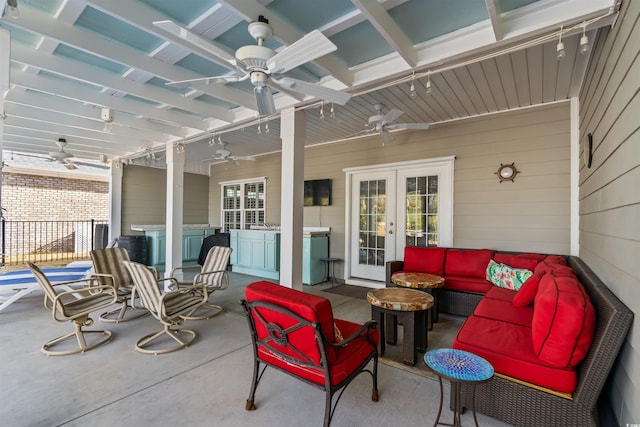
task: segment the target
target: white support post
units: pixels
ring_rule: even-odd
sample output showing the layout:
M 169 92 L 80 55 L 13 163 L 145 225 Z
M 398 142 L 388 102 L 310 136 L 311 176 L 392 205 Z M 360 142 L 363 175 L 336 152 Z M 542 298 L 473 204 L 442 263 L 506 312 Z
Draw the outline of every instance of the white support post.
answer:
M 570 254 L 574 256 L 579 256 L 579 227 L 580 223 L 579 208 L 579 179 L 580 159 L 579 155 L 580 151 L 579 114 L 579 99 L 576 97 L 572 97 L 570 103 L 570 181 Z
M 184 176 L 185 154 L 184 150 L 178 150 L 178 146 L 168 143 L 166 150 L 167 178 L 166 213 L 166 254 L 165 277 L 169 277 L 173 268 L 182 267 L 183 239 L 183 210 L 184 188 Z
M 123 166 L 119 160 L 113 160 L 111 164 L 109 186 L 109 226 L 108 235 L 109 242 L 111 242 L 122 234 L 122 200 Z
M 282 166 L 281 181 L 280 270 L 280 284 L 290 288 L 302 290 L 302 266 L 303 232 L 304 152 L 304 144 L 306 137 L 306 113 L 302 111 L 297 111 L 293 108 L 289 108 L 281 112 Z

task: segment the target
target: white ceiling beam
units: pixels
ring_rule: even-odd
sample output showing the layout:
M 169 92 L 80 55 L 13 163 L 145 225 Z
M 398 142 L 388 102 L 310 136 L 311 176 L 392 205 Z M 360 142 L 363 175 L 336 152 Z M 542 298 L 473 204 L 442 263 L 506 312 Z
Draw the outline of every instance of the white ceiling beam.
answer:
M 101 108 L 93 105 L 88 105 L 78 101 L 50 95 L 44 93 L 28 92 L 19 89 L 10 91 L 6 98 L 6 102 L 42 109 L 49 111 L 59 111 L 72 116 L 76 116 L 91 119 L 100 120 Z M 182 138 L 189 135 L 189 130 L 185 127 L 172 126 L 157 122 L 151 122 L 145 118 L 132 116 L 128 114 L 116 115 L 116 121 L 117 125 L 129 127 L 148 133 L 152 139 L 160 138 L 164 135 L 171 135 L 178 138 Z
M 417 56 L 412 43 L 403 31 L 399 27 L 377 0 L 351 0 L 354 5 L 360 10 L 378 32 L 396 51 L 407 63 L 412 68 L 416 66 L 416 62 Z
M 496 41 L 502 40 L 503 37 L 501 25 L 499 5 L 496 0 L 485 0 L 486 7 L 490 20 L 492 26 Z
M 252 0 L 219 0 L 218 2 L 223 4 L 241 16 L 248 22 L 256 21 L 259 15 L 262 15 L 269 19 L 270 24 L 273 28 L 274 36 L 285 45 L 289 45 L 302 38 L 305 34 L 294 28 L 284 20 L 273 14 L 265 7 Z M 330 55 L 326 55 L 312 62 L 330 74 L 336 79 L 348 87 L 350 87 L 353 81 L 353 75 L 342 63 Z
M 203 77 L 192 72 L 187 71 L 140 53 L 139 51 L 109 40 L 93 33 L 79 29 L 70 24 L 59 21 L 35 9 L 25 7 L 19 19 L 10 24 L 36 34 L 56 40 L 78 49 L 130 67 L 142 70 L 170 81 L 182 80 Z M 238 90 L 232 89 L 223 85 L 212 85 L 200 90 L 210 95 L 247 108 L 255 107 L 255 100 L 251 97 Z
M 44 93 L 48 93 L 83 102 L 91 103 L 98 106 L 107 107 L 146 117 L 190 127 L 198 129 L 205 130 L 203 119 L 198 119 L 188 115 L 176 112 L 158 109 L 140 102 L 128 100 L 123 98 L 115 97 L 85 89 L 73 84 L 42 77 L 22 73 L 13 76 L 12 81 L 16 86 L 27 88 L 31 88 Z
M 37 51 L 20 44 L 15 44 L 12 60 L 72 78 L 100 85 L 145 99 L 179 108 L 199 114 L 205 117 L 216 117 L 229 122 L 234 119 L 234 115 L 226 109 L 210 104 L 185 98 L 179 94 L 150 85 L 147 85 L 123 78 L 119 75 L 104 71 L 96 67 L 85 65 L 46 53 Z
M 64 113 L 41 109 L 12 103 L 7 103 L 7 115 L 13 117 L 18 117 L 26 119 L 57 124 L 63 124 L 69 127 L 96 133 L 95 138 L 116 143 L 124 140 L 131 139 L 149 140 L 151 136 L 149 132 L 113 124 L 111 132 L 104 132 L 104 123 L 101 121 L 89 119 L 77 116 L 72 116 Z M 155 134 L 153 140 L 159 142 L 169 142 L 173 139 L 166 135 L 161 135 Z

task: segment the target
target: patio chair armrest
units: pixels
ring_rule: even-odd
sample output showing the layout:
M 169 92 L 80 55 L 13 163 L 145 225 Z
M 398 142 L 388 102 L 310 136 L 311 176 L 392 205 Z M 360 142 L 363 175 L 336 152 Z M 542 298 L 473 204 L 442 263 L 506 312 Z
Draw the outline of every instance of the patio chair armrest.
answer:
M 117 282 L 115 276 L 111 274 L 99 273 L 92 273 L 90 277 L 91 278 L 99 278 L 97 279 L 103 278 L 110 279 L 111 281 L 111 285 L 117 288 L 119 287 Z
M 323 340 L 326 345 L 333 347 L 342 347 L 346 346 L 353 341 L 360 338 L 364 338 L 371 344 L 375 347 L 376 345 L 370 338 L 371 329 L 372 330 L 377 328 L 377 322 L 372 320 L 366 322 L 355 332 L 350 336 L 346 338 L 342 341 L 338 343 L 334 343 L 329 341 L 323 334 Z M 362 334 L 366 331 L 365 335 Z
M 98 295 L 108 290 L 112 297 L 112 299 L 109 304 L 113 304 L 117 302 L 117 292 L 114 286 L 108 285 L 102 285 L 94 287 L 86 287 L 75 290 L 58 293 L 52 303 L 52 316 L 55 321 L 62 322 L 69 320 L 67 318 L 59 319 L 56 315 L 57 312 L 64 313 L 64 306 L 61 301 L 62 298 L 70 295 L 76 297 L 78 299 L 84 295 L 85 297 Z
M 180 288 L 174 291 L 162 294 L 161 301 L 159 305 L 161 308 L 161 317 L 166 317 L 167 315 L 165 311 L 166 307 L 165 300 L 172 297 L 177 293 L 183 294 L 190 293 L 195 295 L 202 296 L 202 303 L 206 302 L 208 298 L 208 293 L 205 286 L 199 285 L 197 286 L 191 286 Z M 167 279 L 173 279 L 172 277 Z
M 194 265 L 190 266 L 186 266 L 174 267 L 171 271 L 170 277 L 175 277 L 175 274 L 177 271 L 190 270 L 196 269 L 201 270 L 202 267 L 199 265 Z

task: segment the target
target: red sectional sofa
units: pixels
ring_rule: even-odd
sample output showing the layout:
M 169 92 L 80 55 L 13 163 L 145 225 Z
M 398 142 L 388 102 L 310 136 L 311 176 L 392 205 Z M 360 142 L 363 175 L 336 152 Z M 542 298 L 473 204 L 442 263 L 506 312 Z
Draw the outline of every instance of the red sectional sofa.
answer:
M 387 262 L 387 285 L 391 284 L 391 277 L 396 272 L 419 271 L 444 276 L 445 282 L 439 296 L 439 311 L 468 316 L 451 346 L 477 354 L 492 362 L 497 377 L 479 386 L 476 393 L 476 410 L 515 425 L 597 425 L 597 399 L 631 324 L 632 314 L 578 258 L 550 255 L 498 252 L 486 249 L 470 250 L 438 248 L 406 247 L 404 260 Z M 518 290 L 499 287 L 487 280 L 487 267 L 491 261 L 518 269 L 525 269 L 533 272 Z M 468 405 L 472 399 L 466 393 L 462 400 Z

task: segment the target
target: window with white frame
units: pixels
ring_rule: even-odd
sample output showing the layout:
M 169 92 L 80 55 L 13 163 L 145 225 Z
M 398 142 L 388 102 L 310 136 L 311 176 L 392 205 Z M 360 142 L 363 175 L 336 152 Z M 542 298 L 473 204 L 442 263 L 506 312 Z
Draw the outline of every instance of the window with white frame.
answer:
M 224 232 L 234 229 L 249 229 L 251 225 L 263 224 L 265 220 L 266 178 L 254 178 L 254 179 L 221 183 L 222 195 L 222 210 L 221 214 L 222 220 L 222 227 Z

